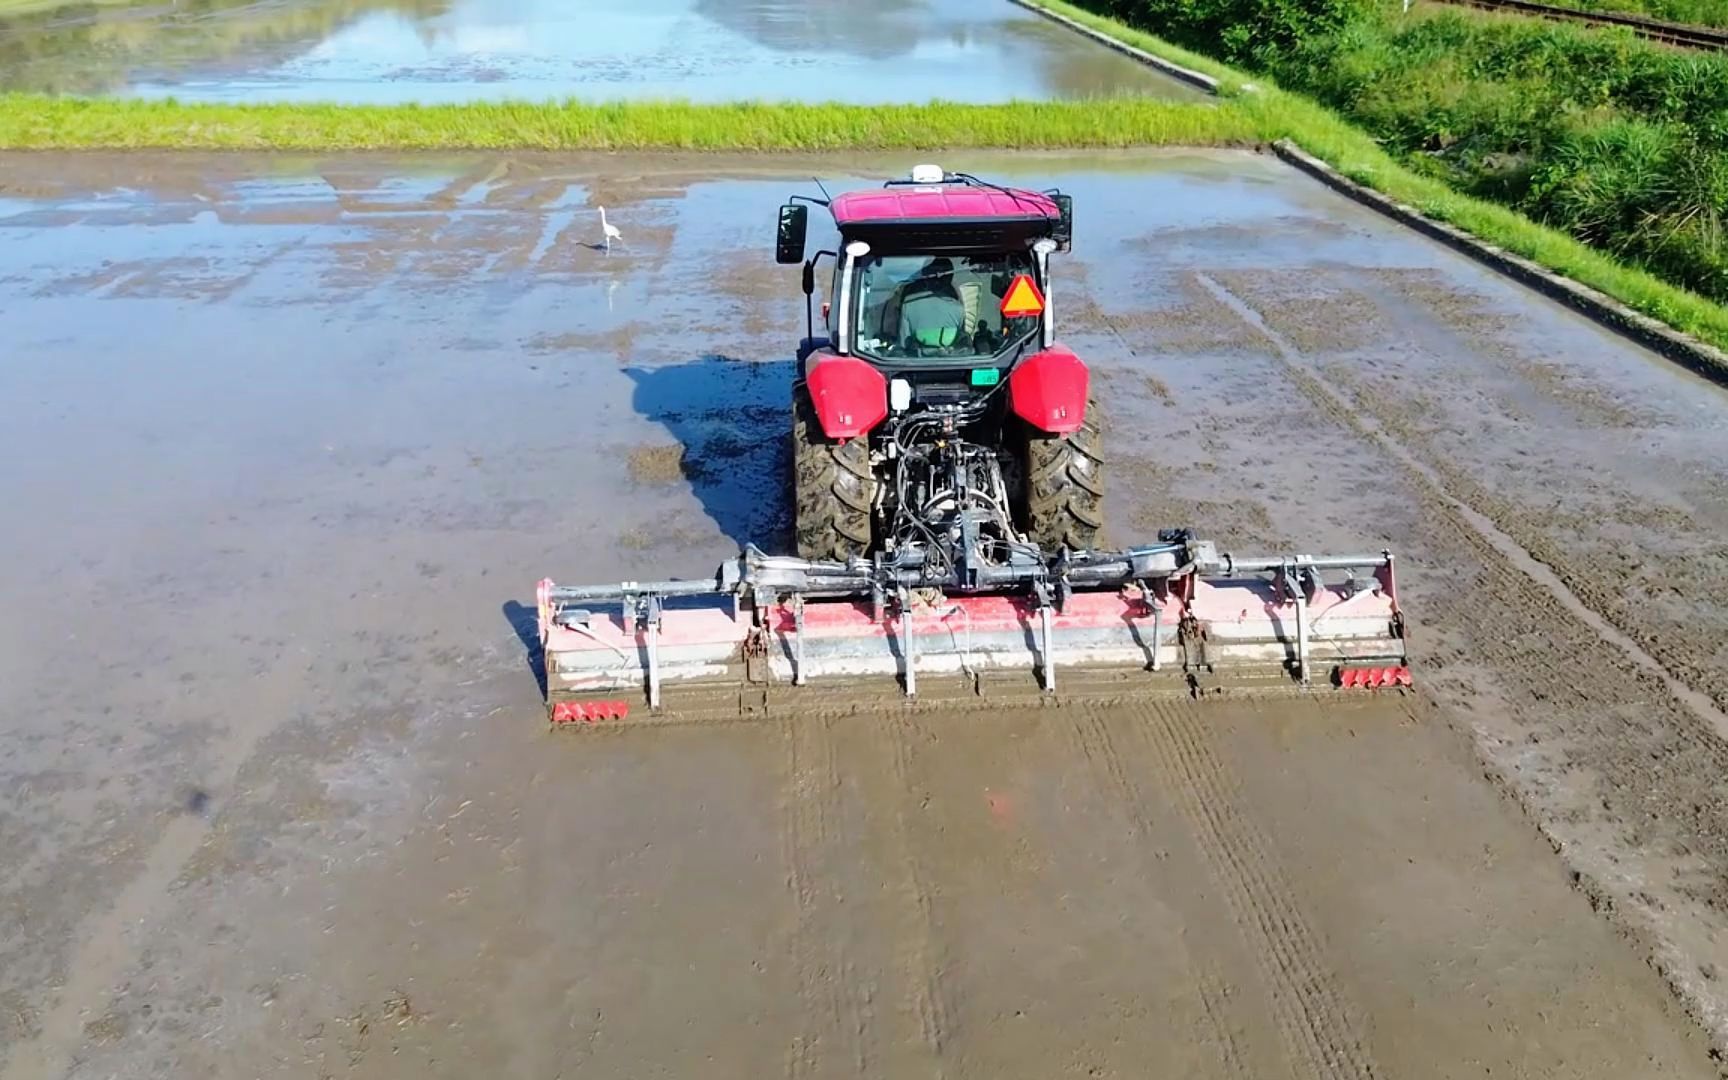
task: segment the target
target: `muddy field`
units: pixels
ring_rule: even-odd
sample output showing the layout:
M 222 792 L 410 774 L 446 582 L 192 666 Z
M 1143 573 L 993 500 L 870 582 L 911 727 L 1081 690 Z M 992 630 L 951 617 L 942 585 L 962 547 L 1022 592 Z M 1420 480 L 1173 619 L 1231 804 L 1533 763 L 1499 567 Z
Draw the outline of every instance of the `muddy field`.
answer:
M 1398 550 L 1424 693 L 1334 707 L 1225 705 L 846 716 L 562 737 L 547 734 L 525 644 L 533 582 L 703 573 L 745 540 L 784 542 L 784 400 L 802 297 L 769 252 L 774 207 L 809 176 L 870 176 L 857 161 L 651 158 L 15 158 L 0 179 L 0 457 L 0 597 L 0 1076 L 720 1076 L 1715 1077 L 1728 1020 L 1728 807 L 1723 792 L 1728 403 L 1721 392 L 1255 155 L 1015 156 L 945 164 L 1075 192 L 1078 235 L 1054 294 L 1067 339 L 1099 372 L 1113 450 L 1109 530 L 1121 542 L 1190 523 L 1235 549 Z M 599 203 L 626 240 L 597 250 Z

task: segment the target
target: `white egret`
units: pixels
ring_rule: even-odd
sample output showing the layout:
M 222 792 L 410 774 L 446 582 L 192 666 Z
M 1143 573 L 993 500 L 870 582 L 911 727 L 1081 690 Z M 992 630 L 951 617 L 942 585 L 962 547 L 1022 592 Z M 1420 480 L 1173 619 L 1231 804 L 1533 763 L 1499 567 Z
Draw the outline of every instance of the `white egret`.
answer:
M 609 252 L 613 239 L 622 242 L 622 235 L 618 228 L 607 222 L 604 206 L 599 206 L 598 211 L 602 227 L 605 250 Z

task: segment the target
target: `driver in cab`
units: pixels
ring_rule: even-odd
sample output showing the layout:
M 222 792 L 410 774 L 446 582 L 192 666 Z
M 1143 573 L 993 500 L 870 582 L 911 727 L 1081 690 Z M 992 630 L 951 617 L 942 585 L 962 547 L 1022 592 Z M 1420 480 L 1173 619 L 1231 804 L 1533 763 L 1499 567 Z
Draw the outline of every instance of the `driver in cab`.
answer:
M 945 257 L 934 257 L 902 288 L 900 302 L 900 326 L 904 347 L 910 355 L 927 354 L 953 348 L 959 341 L 964 330 L 966 318 L 965 306 L 955 285 L 953 261 Z

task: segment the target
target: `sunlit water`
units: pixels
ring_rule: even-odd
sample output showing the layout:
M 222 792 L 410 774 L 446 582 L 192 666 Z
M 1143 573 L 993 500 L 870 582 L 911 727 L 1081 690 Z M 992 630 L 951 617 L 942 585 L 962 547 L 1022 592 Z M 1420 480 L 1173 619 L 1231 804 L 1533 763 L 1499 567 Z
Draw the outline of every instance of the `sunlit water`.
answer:
M 1003 0 L 636 0 L 170 0 L 143 8 L 63 8 L 51 13 L 0 21 L 0 88 L 224 101 L 444 102 L 546 98 L 734 100 L 744 98 L 862 103 L 1077 98 L 1128 93 L 1173 97 L 1195 95 L 1184 86 Z

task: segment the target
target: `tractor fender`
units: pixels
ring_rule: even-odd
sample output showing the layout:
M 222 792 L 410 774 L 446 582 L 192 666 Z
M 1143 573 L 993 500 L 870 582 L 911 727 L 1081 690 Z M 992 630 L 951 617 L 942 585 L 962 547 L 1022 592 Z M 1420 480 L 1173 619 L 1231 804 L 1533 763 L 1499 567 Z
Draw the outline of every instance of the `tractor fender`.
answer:
M 1075 353 L 1060 344 L 1053 345 L 1027 357 L 1016 365 L 1009 377 L 1010 406 L 1014 414 L 1036 429 L 1051 434 L 1071 434 L 1079 430 L 1084 423 L 1089 391 L 1089 370 Z
M 860 358 L 816 351 L 806 359 L 805 379 L 810 398 L 824 435 L 831 439 L 850 439 L 866 434 L 885 418 L 888 412 L 887 380 L 876 368 Z

